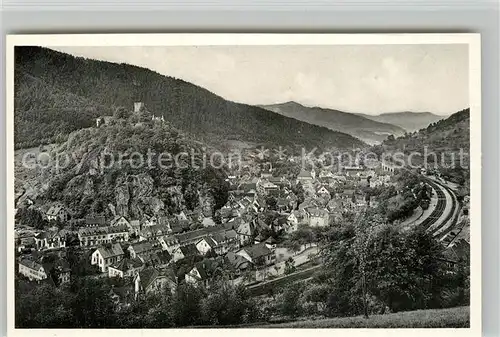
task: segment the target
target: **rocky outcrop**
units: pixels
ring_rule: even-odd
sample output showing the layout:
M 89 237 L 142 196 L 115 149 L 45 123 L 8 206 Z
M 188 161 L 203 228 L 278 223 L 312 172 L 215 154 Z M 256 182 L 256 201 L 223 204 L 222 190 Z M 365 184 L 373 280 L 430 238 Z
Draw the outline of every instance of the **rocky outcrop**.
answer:
M 129 204 L 130 198 L 129 187 L 127 183 L 116 186 L 115 189 L 116 209 L 116 213 L 117 215 L 121 215 L 127 217 L 129 216 Z
M 199 205 L 201 208 L 201 213 L 202 211 L 204 217 L 212 217 L 213 215 L 214 209 L 214 205 L 215 203 L 213 195 L 204 189 L 199 194 Z
M 141 173 L 136 175 L 127 175 L 119 177 L 116 184 L 115 193 L 116 206 L 115 209 L 117 215 L 121 215 L 132 218 L 142 218 L 144 214 L 157 214 L 162 212 L 165 208 L 165 204 L 158 197 L 154 185 L 154 180 L 148 173 Z

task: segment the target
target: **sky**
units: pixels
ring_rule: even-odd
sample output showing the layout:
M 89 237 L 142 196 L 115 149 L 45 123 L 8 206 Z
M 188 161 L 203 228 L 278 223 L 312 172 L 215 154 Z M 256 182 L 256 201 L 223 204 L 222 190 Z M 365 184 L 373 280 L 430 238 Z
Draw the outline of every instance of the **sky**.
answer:
M 162 74 L 182 79 L 205 88 L 229 100 L 256 105 L 295 101 L 307 106 L 317 106 L 350 112 L 372 114 L 407 111 L 430 112 L 441 115 L 448 115 L 468 107 L 469 101 L 468 46 L 459 44 L 438 45 L 345 45 L 311 46 L 190 46 L 146 47 L 50 47 L 56 50 L 83 57 L 120 63 L 127 63 L 148 68 Z

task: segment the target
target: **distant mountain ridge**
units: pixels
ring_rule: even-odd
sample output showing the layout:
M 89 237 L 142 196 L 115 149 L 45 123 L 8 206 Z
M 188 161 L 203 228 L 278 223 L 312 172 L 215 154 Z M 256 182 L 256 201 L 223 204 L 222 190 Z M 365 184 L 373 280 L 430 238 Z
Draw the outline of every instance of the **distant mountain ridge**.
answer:
M 291 146 L 351 148 L 365 146 L 363 142 L 345 133 L 338 132 L 283 116 L 258 107 L 228 101 L 205 89 L 185 81 L 160 74 L 148 69 L 126 64 L 119 64 L 76 57 L 49 49 L 40 47 L 23 46 L 15 48 L 15 142 L 17 147 L 27 147 L 55 141 L 62 141 L 72 131 L 94 125 L 96 116 L 109 115 L 117 108 L 121 106 L 131 110 L 134 102 L 142 101 L 150 111 L 162 116 L 176 128 L 187 133 L 197 140 L 208 143 L 228 144 L 229 140 L 255 144 L 275 144 Z
M 399 136 L 404 134 L 405 130 L 399 126 L 393 125 L 387 122 L 377 121 L 362 115 L 350 113 L 332 109 L 317 107 L 308 107 L 294 101 L 284 102 L 285 103 L 266 105 L 259 105 L 261 107 L 277 113 L 309 123 L 325 127 L 333 130 L 347 133 L 364 141 L 371 144 L 381 142 L 390 135 Z
M 387 123 L 398 126 L 409 132 L 417 131 L 423 128 L 425 128 L 430 124 L 449 117 L 450 116 L 442 116 L 433 114 L 429 112 L 416 112 L 404 111 L 406 112 L 386 113 L 377 115 L 357 114 L 357 115 L 376 121 L 380 122 Z

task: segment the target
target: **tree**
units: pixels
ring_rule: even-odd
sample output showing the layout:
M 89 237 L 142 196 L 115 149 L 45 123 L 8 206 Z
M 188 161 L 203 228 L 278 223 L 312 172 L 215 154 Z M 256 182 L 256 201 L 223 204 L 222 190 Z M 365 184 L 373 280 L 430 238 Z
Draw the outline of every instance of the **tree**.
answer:
M 275 197 L 271 196 L 270 196 L 266 198 L 266 204 L 268 208 L 268 209 L 275 210 L 276 210 L 277 200 Z
M 188 326 L 200 324 L 202 320 L 201 301 L 204 295 L 201 288 L 192 286 L 187 284 L 183 284 L 178 287 L 173 300 L 173 306 L 174 310 L 173 317 L 176 326 Z
M 296 195 L 297 199 L 297 205 L 298 205 L 304 202 L 305 198 L 305 191 L 302 184 L 299 182 L 293 187 L 292 188 L 292 192 Z
M 239 324 L 253 320 L 253 319 L 257 310 L 255 303 L 248 294 L 244 286 L 240 285 L 232 286 L 224 282 L 219 282 L 214 284 L 209 294 L 201 302 L 201 310 L 204 324 L 219 325 L 228 325 Z
M 36 228 L 37 229 L 42 229 L 48 225 L 47 221 L 43 217 L 40 211 L 34 209 L 28 208 L 20 208 L 17 212 L 15 217 L 16 221 L 23 225 Z
M 115 118 L 120 119 L 127 119 L 130 117 L 131 113 L 126 108 L 122 107 L 117 107 L 114 112 L 114 114 Z
M 284 273 L 287 275 L 292 273 L 296 271 L 295 262 L 295 260 L 291 257 L 289 257 L 285 262 L 285 266 Z
M 292 283 L 286 287 L 281 296 L 280 310 L 283 315 L 293 317 L 297 317 L 301 312 L 301 308 L 299 299 L 303 291 L 303 285 L 300 283 Z
M 355 228 L 356 232 L 353 245 L 353 250 L 357 257 L 357 267 L 359 275 L 359 282 L 361 282 L 361 288 L 363 308 L 363 314 L 365 318 L 368 318 L 367 285 L 367 272 L 366 267 L 368 251 L 368 245 L 369 245 L 373 229 L 372 224 L 370 223 L 366 223 L 363 218 L 362 220 L 356 223 Z M 367 213 L 363 212 L 361 216 L 362 217 Z

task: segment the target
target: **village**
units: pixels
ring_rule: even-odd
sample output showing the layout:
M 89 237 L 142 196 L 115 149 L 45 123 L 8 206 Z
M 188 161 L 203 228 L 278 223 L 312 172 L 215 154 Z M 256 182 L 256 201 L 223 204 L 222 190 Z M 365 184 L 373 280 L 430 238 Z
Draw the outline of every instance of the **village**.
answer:
M 364 208 L 376 208 L 380 200 L 365 193 L 366 188 L 377 188 L 396 185 L 392 180 L 394 169 L 385 165 L 373 170 L 360 162 L 353 166 L 344 166 L 341 171 L 331 169 L 301 169 L 298 175 L 284 174 L 279 176 L 271 169 L 255 169 L 252 175 L 235 172 L 228 173 L 229 197 L 227 203 L 216 213 L 216 217 L 206 217 L 200 212 L 182 211 L 171 216 L 146 215 L 141 219 L 130 219 L 118 214 L 112 219 L 101 216 L 73 219 L 71 212 L 61 201 L 40 210 L 46 222 L 59 225 L 41 231 L 16 222 L 16 253 L 18 257 L 18 276 L 35 283 L 48 282 L 56 286 L 64 286 L 74 277 L 96 277 L 120 280 L 112 290 L 112 297 L 120 304 L 169 287 L 172 291 L 183 282 L 209 289 L 212 282 L 221 278 L 234 284 L 252 285 L 281 276 L 318 263 L 318 248 L 314 238 L 297 239 L 293 234 L 300 230 L 320 229 L 342 223 L 344 216 L 360 213 Z M 68 249 L 77 249 L 84 257 L 80 263 L 89 265 L 89 275 L 72 275 L 67 256 Z M 32 202 L 25 202 L 23 207 L 36 208 Z

